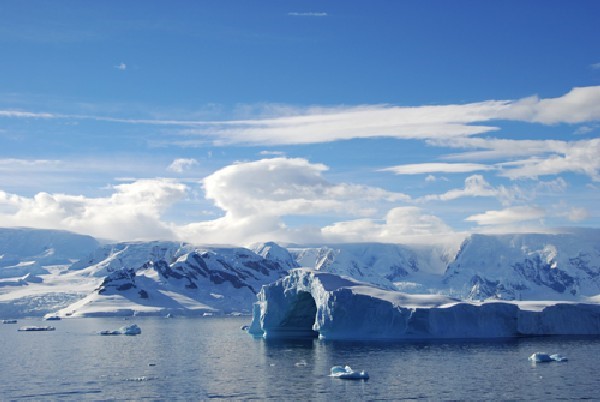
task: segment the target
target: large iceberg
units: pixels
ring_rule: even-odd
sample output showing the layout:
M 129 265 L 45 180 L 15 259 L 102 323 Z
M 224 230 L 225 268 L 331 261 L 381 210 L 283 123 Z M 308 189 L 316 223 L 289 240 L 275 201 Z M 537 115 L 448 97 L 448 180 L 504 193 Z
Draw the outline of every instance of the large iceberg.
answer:
M 250 333 L 268 338 L 320 337 L 326 339 L 427 339 L 450 338 L 505 338 L 535 335 L 575 334 L 600 334 L 600 304 L 542 302 L 533 303 L 505 302 L 467 302 L 441 295 L 411 295 L 360 282 L 350 278 L 308 269 L 293 269 L 288 276 L 263 287 L 254 306 L 252 322 L 249 329 Z

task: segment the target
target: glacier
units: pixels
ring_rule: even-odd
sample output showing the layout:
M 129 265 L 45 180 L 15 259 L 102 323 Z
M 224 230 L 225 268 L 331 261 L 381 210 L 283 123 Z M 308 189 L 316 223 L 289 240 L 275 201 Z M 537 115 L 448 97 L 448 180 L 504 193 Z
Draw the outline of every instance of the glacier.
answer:
M 511 338 L 525 336 L 556 335 L 600 335 L 600 305 L 587 303 L 545 302 L 528 303 L 490 301 L 486 302 L 467 302 L 444 295 L 412 295 L 379 287 L 335 274 L 300 268 L 292 270 L 288 276 L 262 288 L 254 307 L 249 333 L 271 339 L 284 338 L 318 337 L 324 339 L 388 339 L 393 340 L 467 338 Z

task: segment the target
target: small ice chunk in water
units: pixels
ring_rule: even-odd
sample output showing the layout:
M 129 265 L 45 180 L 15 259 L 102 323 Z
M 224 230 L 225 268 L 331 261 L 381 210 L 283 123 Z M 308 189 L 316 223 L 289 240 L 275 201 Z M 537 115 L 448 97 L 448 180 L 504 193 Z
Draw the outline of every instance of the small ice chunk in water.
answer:
M 340 379 L 361 380 L 369 380 L 369 375 L 365 370 L 359 371 L 355 371 L 349 366 L 341 367 L 343 366 L 335 366 L 330 369 L 330 376 L 335 377 Z
M 563 356 L 564 355 L 556 354 L 550 355 L 546 353 L 542 352 L 537 352 L 528 357 L 528 360 L 532 362 L 552 362 L 550 361 L 563 362 L 568 361 L 567 357 Z
M 101 331 L 100 334 L 103 335 L 136 335 L 141 334 L 141 328 L 135 324 L 131 324 L 133 325 L 120 327 L 118 330 L 110 331 Z
M 559 354 L 554 354 L 549 357 L 554 361 L 560 362 L 564 362 L 568 361 L 568 358 Z
M 552 358 L 547 353 L 541 352 L 537 352 L 532 354 L 532 355 L 528 357 L 528 360 L 532 362 L 551 362 Z

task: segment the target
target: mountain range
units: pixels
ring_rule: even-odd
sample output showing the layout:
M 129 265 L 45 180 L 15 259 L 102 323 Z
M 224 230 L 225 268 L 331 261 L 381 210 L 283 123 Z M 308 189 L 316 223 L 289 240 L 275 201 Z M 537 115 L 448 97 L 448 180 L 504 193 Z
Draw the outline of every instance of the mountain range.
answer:
M 87 236 L 61 231 L 19 228 L 15 229 L 0 229 L 0 317 L 42 316 L 48 314 L 79 317 L 86 316 L 149 314 L 198 315 L 225 314 L 249 314 L 261 287 L 284 277 L 294 268 L 305 267 L 367 283 L 381 289 L 409 294 L 441 295 L 467 301 L 497 300 L 536 301 L 544 300 L 600 302 L 600 229 L 579 229 L 561 234 L 472 235 L 466 238 L 458 251 L 438 245 L 423 246 L 375 243 L 285 246 L 270 242 L 246 248 L 205 246 L 166 241 L 109 243 Z

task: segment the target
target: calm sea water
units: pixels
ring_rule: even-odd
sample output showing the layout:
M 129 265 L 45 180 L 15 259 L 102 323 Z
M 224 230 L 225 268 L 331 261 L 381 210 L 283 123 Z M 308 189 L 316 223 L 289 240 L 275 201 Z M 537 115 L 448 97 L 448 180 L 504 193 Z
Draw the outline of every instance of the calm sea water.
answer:
M 137 318 L 129 320 L 104 318 L 100 319 L 75 319 L 50 322 L 35 320 L 20 320 L 18 325 L 0 325 L 0 399 L 185 399 L 190 400 L 215 399 L 335 400 L 466 399 L 515 399 L 536 400 L 600 398 L 599 360 L 600 356 L 600 338 L 541 338 L 502 342 L 477 342 L 469 341 L 406 343 L 369 342 L 295 341 L 277 342 L 254 339 L 240 329 L 249 318 Z M 371 379 L 367 381 L 346 381 L 327 376 L 332 365 L 347 365 L 370 372 Z M 536 351 L 565 354 L 570 360 L 564 363 L 531 364 L 526 357 Z M 99 336 L 97 332 L 135 323 L 142 327 L 142 334 L 134 337 L 119 336 L 111 337 Z M 25 333 L 16 331 L 20 325 L 48 325 L 57 326 L 56 332 Z

